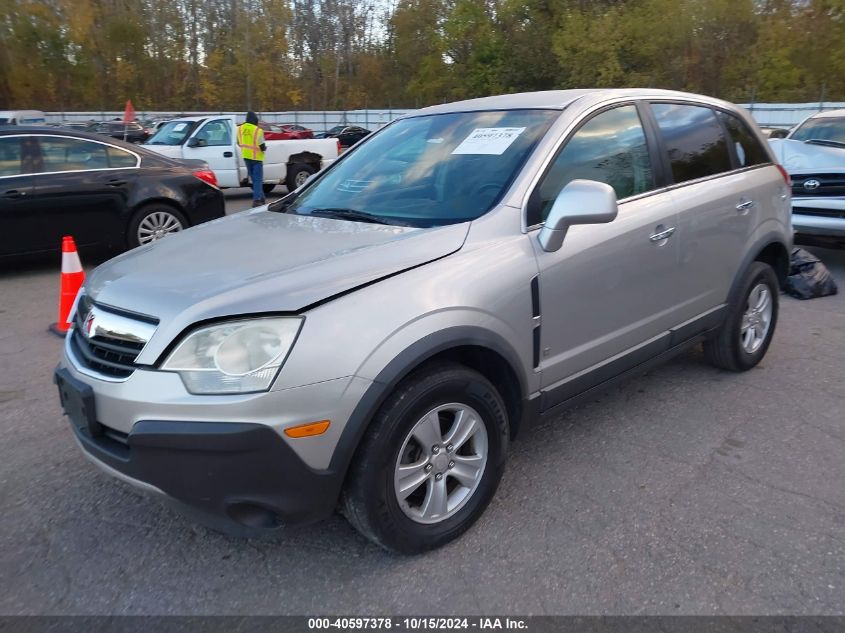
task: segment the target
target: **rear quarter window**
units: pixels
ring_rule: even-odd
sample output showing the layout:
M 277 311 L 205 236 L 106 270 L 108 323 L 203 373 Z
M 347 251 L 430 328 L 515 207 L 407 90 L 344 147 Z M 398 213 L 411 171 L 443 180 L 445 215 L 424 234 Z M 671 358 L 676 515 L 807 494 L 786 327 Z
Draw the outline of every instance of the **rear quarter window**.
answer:
M 771 162 L 768 155 L 755 134 L 751 130 L 746 123 L 736 116 L 719 110 L 718 115 L 728 131 L 735 150 L 738 162 L 738 167 L 748 167 L 761 164 L 766 164 Z
M 109 146 L 107 148 L 109 167 L 114 168 L 131 168 L 136 166 L 138 161 L 134 155 L 117 147 Z
M 714 111 L 705 106 L 669 103 L 653 103 L 651 107 L 655 117 L 668 157 L 674 182 L 679 183 L 711 176 L 730 171 L 732 168 L 730 155 L 724 133 Z

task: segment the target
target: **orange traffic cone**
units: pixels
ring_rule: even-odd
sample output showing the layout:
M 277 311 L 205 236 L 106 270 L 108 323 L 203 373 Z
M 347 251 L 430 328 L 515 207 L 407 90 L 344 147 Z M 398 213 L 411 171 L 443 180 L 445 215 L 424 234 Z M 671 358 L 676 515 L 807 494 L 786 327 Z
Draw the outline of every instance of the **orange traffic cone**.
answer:
M 50 325 L 48 330 L 64 338 L 70 326 L 70 317 L 77 295 L 85 277 L 74 240 L 71 236 L 64 236 L 62 243 L 62 260 L 58 321 Z

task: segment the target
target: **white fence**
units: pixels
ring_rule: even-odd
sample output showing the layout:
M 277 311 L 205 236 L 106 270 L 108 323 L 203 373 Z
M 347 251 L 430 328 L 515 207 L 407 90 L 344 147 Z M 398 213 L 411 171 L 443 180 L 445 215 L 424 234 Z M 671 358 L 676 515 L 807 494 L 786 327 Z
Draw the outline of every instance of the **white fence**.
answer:
M 385 109 L 379 110 L 329 111 L 308 111 L 264 112 L 259 114 L 259 119 L 273 123 L 281 123 L 298 124 L 319 132 L 324 131 L 338 125 L 356 125 L 372 130 L 379 129 L 394 119 L 413 110 L 402 110 Z M 63 121 L 81 121 L 123 119 L 123 111 L 95 112 L 47 112 L 46 116 L 48 123 L 57 123 Z M 139 120 L 150 119 L 172 118 L 176 116 L 233 115 L 243 120 L 246 112 L 184 112 L 142 111 L 138 110 L 135 115 Z
M 346 111 L 303 111 L 267 112 L 259 114 L 262 120 L 275 123 L 292 123 L 299 124 L 319 132 L 338 125 L 356 125 L 373 130 L 379 129 L 397 117 L 413 111 L 406 109 L 370 109 Z M 762 126 L 780 127 L 789 128 L 811 115 L 824 110 L 845 108 L 845 102 L 817 102 L 813 103 L 762 103 L 740 104 L 749 110 L 757 122 Z M 48 122 L 101 120 L 122 119 L 123 111 L 95 112 L 46 112 Z M 179 115 L 234 115 L 241 119 L 245 116 L 245 112 L 185 112 L 137 111 L 137 118 L 143 119 L 172 118 Z
M 764 103 L 742 104 L 752 115 L 760 126 L 789 128 L 802 121 L 807 117 L 822 111 L 845 108 L 845 102 L 817 102 L 813 103 Z

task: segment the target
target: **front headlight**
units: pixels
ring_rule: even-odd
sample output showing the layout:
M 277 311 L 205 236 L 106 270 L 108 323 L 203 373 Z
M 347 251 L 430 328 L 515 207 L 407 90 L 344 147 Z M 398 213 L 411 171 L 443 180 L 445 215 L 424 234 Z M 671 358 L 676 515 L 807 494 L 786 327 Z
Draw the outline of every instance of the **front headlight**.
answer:
M 255 392 L 268 390 L 291 349 L 303 321 L 302 317 L 269 317 L 227 322 L 198 328 L 185 337 L 163 363 L 161 370 L 178 372 L 188 391 L 195 394 L 225 394 Z

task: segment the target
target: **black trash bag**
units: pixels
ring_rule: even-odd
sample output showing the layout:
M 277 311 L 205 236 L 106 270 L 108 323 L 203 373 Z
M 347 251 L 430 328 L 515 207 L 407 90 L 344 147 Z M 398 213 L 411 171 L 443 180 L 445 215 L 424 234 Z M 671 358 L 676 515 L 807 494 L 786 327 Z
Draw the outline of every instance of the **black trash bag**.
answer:
M 820 260 L 804 249 L 797 248 L 792 251 L 789 274 L 787 278 L 786 291 L 789 295 L 802 300 L 837 294 L 837 286 L 830 272 Z

